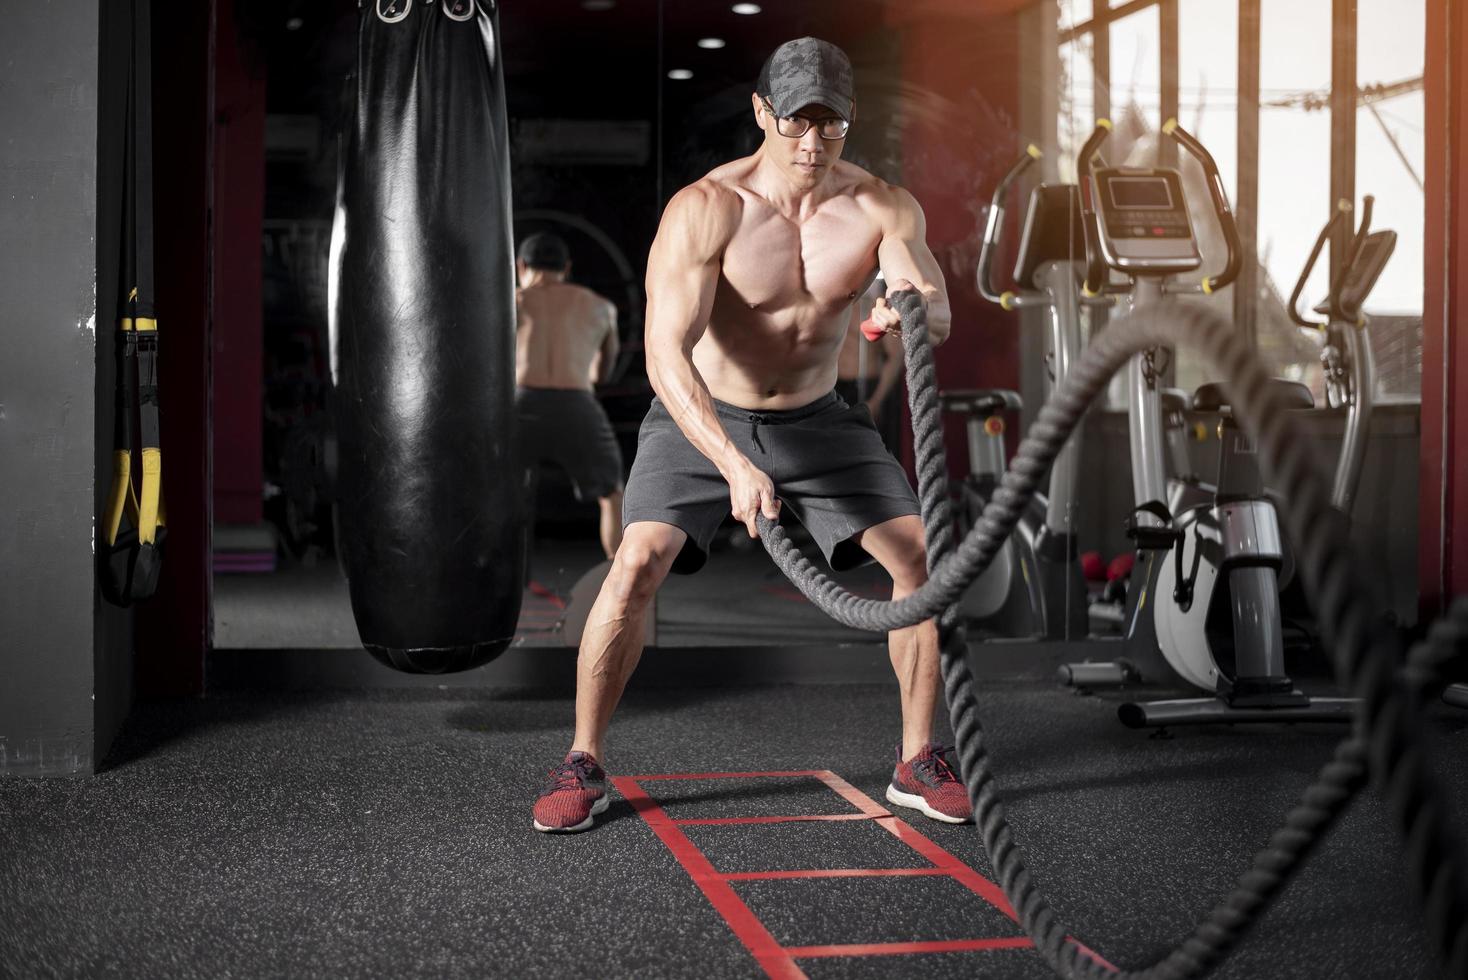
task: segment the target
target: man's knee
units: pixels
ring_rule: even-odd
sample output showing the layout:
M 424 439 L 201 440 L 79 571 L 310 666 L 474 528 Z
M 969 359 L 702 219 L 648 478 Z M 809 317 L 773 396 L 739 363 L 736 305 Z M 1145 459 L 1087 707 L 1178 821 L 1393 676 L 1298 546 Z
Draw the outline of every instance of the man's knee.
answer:
M 665 579 L 677 554 L 677 546 L 671 542 L 638 534 L 625 534 L 614 559 L 612 568 L 607 580 L 607 587 L 615 598 L 622 602 L 635 605 L 649 601 Z
M 891 561 L 891 566 L 888 570 L 897 586 L 908 591 L 915 590 L 927 582 L 927 556 L 924 540 L 921 534 L 903 538 Z

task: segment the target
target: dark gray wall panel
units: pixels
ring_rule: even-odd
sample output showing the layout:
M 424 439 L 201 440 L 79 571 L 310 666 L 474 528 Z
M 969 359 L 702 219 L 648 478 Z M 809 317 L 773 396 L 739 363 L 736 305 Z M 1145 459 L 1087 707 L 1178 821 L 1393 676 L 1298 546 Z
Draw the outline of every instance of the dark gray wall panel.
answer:
M 99 79 L 97 153 L 96 289 L 98 330 L 96 338 L 95 513 L 103 515 L 110 478 L 115 419 L 115 329 L 122 230 L 124 137 L 131 20 L 127 3 L 109 2 L 100 5 L 100 39 L 97 70 Z M 94 650 L 95 702 L 94 758 L 99 765 L 131 709 L 133 690 L 133 613 L 99 599 L 96 605 Z
M 0 772 L 87 771 L 93 763 L 94 469 L 95 278 L 98 12 L 97 2 L 56 1 L 6 5 L 6 58 L 0 61 L 0 191 L 0 294 L 5 297 L 0 329 L 7 347 L 0 365 L 0 493 L 7 509 L 0 535 Z

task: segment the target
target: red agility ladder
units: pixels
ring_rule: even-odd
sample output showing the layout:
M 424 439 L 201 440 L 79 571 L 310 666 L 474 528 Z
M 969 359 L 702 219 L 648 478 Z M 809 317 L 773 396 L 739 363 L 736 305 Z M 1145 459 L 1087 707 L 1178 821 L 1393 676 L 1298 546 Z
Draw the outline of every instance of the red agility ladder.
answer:
M 683 866 L 692 879 L 769 976 L 781 980 L 806 977 L 795 961 L 800 958 L 870 956 L 1034 948 L 1031 940 L 1023 936 L 911 942 L 782 946 L 734 890 L 732 882 L 786 879 L 884 877 L 950 877 L 1015 922 L 1014 909 L 997 886 L 833 772 L 812 770 L 781 772 L 734 772 L 613 777 L 611 781 Z M 688 826 L 749 825 L 806 822 L 869 821 L 886 830 L 929 862 L 927 867 L 902 868 L 785 870 L 721 873 L 680 828 Z M 767 779 L 792 777 L 818 780 L 854 807 L 855 812 L 837 814 L 696 819 L 674 819 L 642 788 L 642 782 L 726 779 Z M 1111 966 L 1083 945 L 1081 949 L 1102 965 Z

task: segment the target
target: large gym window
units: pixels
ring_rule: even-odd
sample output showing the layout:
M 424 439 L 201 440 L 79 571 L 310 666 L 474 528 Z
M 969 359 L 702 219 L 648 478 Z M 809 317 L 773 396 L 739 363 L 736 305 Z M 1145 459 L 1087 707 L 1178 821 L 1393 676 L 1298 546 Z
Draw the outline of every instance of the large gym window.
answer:
M 1375 196 L 1374 226 L 1398 232 L 1398 248 L 1365 308 L 1372 317 L 1381 401 L 1416 401 L 1420 396 L 1423 283 L 1423 0 L 1058 0 L 1059 84 L 1056 140 L 1061 180 L 1075 179 L 1075 153 L 1100 115 L 1110 117 L 1118 128 L 1108 150 L 1112 161 L 1150 164 L 1155 158 L 1156 130 L 1174 113 L 1214 154 L 1238 217 L 1246 254 L 1255 256 L 1226 300 L 1234 319 L 1278 374 L 1304 382 L 1321 398 L 1324 386 L 1316 348 L 1291 325 L 1284 307 L 1317 232 L 1340 197 Z M 1175 367 L 1175 383 L 1187 389 L 1209 379 L 1184 351 Z M 1199 228 L 1206 269 L 1218 268 L 1222 256 L 1210 253 L 1209 229 Z M 1330 267 L 1321 267 L 1304 295 L 1321 298 Z

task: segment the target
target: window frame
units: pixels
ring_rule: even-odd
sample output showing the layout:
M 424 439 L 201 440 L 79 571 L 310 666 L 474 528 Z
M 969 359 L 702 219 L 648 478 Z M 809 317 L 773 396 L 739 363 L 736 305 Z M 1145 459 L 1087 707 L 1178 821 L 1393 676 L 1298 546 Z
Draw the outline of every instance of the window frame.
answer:
M 1238 15 L 1237 199 L 1233 201 L 1244 255 L 1258 255 L 1258 225 L 1261 23 L 1261 0 L 1236 0 Z M 1330 116 L 1331 137 L 1329 199 L 1321 202 L 1321 212 L 1327 214 L 1334 200 L 1355 200 L 1357 86 L 1359 82 L 1356 61 L 1357 29 L 1356 0 L 1332 0 L 1332 24 L 1326 25 L 1332 44 Z M 1056 48 L 1090 34 L 1093 64 L 1093 101 L 1098 117 L 1109 117 L 1110 24 L 1152 7 L 1160 7 L 1160 88 L 1163 119 L 1176 117 L 1179 105 L 1179 0 L 1134 0 L 1115 7 L 1098 0 L 1091 19 L 1056 32 Z M 1253 348 L 1259 343 L 1255 298 L 1258 285 L 1257 262 L 1245 262 L 1233 290 L 1233 315 L 1242 335 Z M 1342 233 L 1331 244 L 1329 264 L 1331 278 L 1337 273 L 1348 240 Z M 1175 161 L 1175 146 L 1164 150 Z

